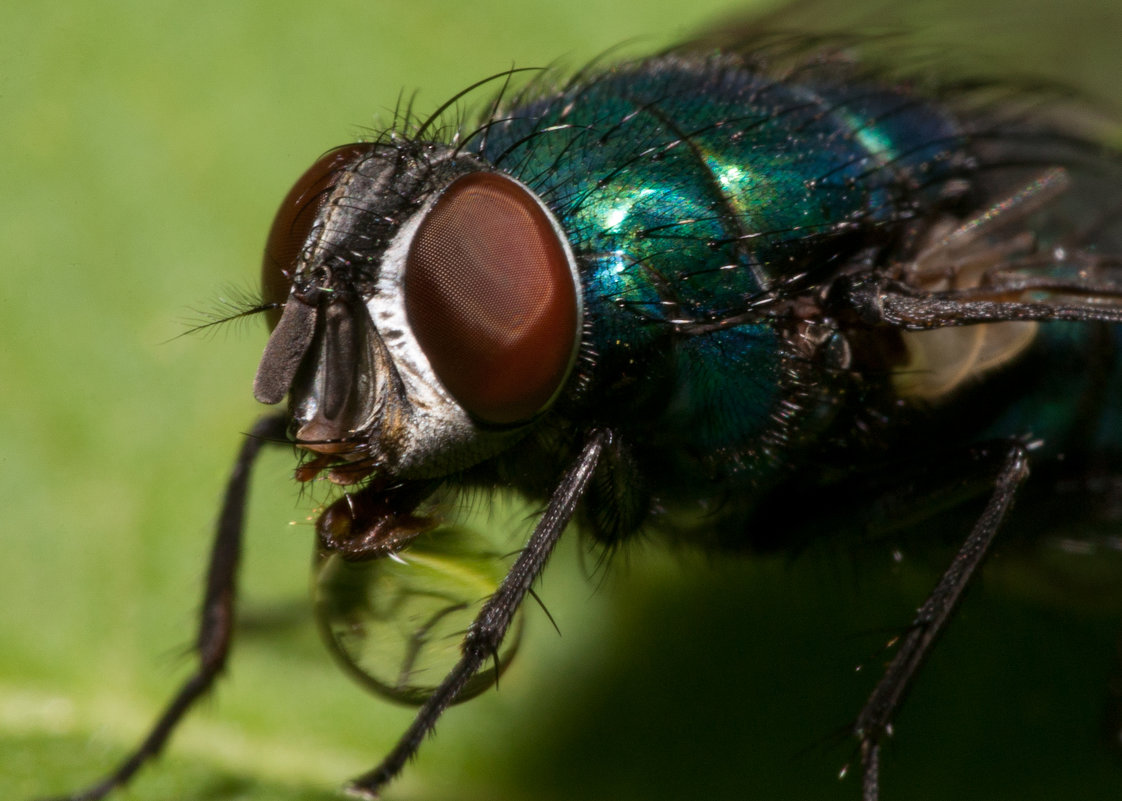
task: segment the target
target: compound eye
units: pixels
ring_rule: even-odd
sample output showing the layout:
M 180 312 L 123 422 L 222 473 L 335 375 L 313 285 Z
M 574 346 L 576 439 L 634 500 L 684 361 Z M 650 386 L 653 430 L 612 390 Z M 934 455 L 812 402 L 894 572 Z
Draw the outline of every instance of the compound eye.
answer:
M 404 274 L 405 309 L 411 329 L 442 384 L 469 414 L 486 423 L 509 424 L 527 420 L 543 409 L 559 389 L 570 368 L 578 336 L 578 295 L 566 250 L 545 211 L 527 189 L 511 179 L 495 173 L 474 173 L 455 180 L 430 209 L 411 243 Z
M 281 317 L 281 306 L 288 298 L 296 265 L 305 247 L 322 204 L 346 168 L 370 153 L 371 144 L 354 143 L 331 150 L 319 158 L 297 181 L 283 200 L 275 216 L 267 239 L 262 268 L 263 302 L 279 305 L 265 313 L 271 331 Z

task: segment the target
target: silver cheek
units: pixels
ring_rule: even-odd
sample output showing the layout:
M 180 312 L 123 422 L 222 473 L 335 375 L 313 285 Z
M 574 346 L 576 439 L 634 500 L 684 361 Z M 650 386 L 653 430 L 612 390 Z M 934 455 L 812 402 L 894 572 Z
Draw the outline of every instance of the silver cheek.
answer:
M 496 454 L 525 434 L 528 425 L 500 431 L 480 428 L 442 385 L 412 331 L 405 311 L 404 272 L 410 248 L 417 231 L 441 193 L 436 193 L 399 230 L 384 253 L 373 296 L 367 303 L 367 309 L 400 381 L 401 390 L 392 406 L 402 414 L 401 426 L 393 426 L 395 432 L 392 453 L 382 448 L 382 464 L 396 475 L 405 478 L 442 476 L 451 471 L 465 468 Z M 583 313 L 580 278 L 575 258 L 564 231 L 549 208 L 527 187 L 516 180 L 546 214 L 564 249 L 577 291 L 578 331 Z M 579 336 L 574 344 L 573 362 L 579 347 Z M 379 391 L 390 391 L 388 380 Z
M 382 340 L 399 378 L 403 396 L 398 405 L 404 416 L 396 437 L 392 454 L 385 453 L 386 467 L 394 474 L 403 478 L 436 476 L 469 466 L 500 451 L 523 433 L 523 429 L 498 432 L 480 429 L 440 383 L 412 331 L 405 312 L 403 281 L 405 265 L 411 243 L 422 221 L 438 197 L 434 195 L 399 231 L 385 252 L 373 297 L 367 303 L 367 310 Z

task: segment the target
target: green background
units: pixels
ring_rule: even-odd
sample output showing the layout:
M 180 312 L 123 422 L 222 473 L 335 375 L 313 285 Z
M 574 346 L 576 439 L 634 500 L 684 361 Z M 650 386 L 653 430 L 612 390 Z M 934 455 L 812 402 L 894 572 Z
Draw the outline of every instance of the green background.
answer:
M 253 290 L 266 226 L 288 186 L 319 153 L 385 121 L 403 88 L 423 113 L 474 80 L 512 66 L 576 65 L 625 40 L 633 53 L 668 45 L 729 11 L 725 0 L 475 2 L 67 2 L 8 4 L 0 34 L 0 799 L 20 799 L 72 789 L 94 778 L 134 743 L 186 670 L 210 524 L 241 433 L 260 411 L 249 389 L 265 335 L 259 322 L 176 338 L 222 298 Z M 526 643 L 500 688 L 450 712 L 388 799 L 858 798 L 858 783 L 834 778 L 853 750 L 837 732 L 856 712 L 873 682 L 886 632 L 904 623 L 934 578 L 937 559 L 895 563 L 888 552 L 851 562 L 846 555 L 728 562 L 639 544 L 597 574 L 572 536 L 554 561 L 540 590 L 563 635 L 532 609 Z M 886 755 L 884 799 L 1116 797 L 1122 773 L 1099 728 L 1116 653 L 1117 609 L 1048 604 L 1005 587 L 1043 582 L 1001 553 L 914 691 Z M 306 602 L 310 509 L 291 482 L 292 455 L 278 452 L 259 465 L 251 513 L 241 634 L 227 679 L 178 733 L 165 757 L 120 797 L 134 799 L 330 799 L 342 780 L 376 763 L 406 725 L 412 713 L 367 696 L 338 671 L 316 639 Z M 977 3 L 930 3 L 940 23 L 918 22 L 1001 52 L 997 68 L 1053 72 L 1108 95 L 1122 66 L 1114 42 L 1122 20 L 1113 0 L 1046 14 L 1047 3 L 1011 3 L 984 19 Z M 841 4 L 814 3 L 806 15 L 820 24 Z

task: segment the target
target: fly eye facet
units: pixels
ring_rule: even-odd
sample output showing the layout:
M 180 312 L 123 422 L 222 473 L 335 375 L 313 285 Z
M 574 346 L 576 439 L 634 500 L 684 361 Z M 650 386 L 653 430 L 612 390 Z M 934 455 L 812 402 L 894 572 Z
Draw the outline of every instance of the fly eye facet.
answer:
M 474 173 L 455 180 L 427 213 L 411 243 L 404 274 L 405 311 L 411 328 L 440 382 L 468 413 L 486 423 L 509 424 L 524 421 L 541 411 L 561 386 L 570 367 L 578 335 L 578 295 L 567 252 L 545 211 L 525 187 L 497 173 Z
M 281 317 L 281 306 L 287 299 L 291 288 L 293 272 L 301 253 L 305 247 L 322 204 L 345 167 L 356 162 L 364 155 L 369 153 L 371 146 L 365 143 L 354 143 L 331 150 L 319 158 L 295 183 L 282 202 L 275 216 L 267 239 L 262 268 L 263 299 L 266 304 L 278 304 L 265 314 L 271 331 Z

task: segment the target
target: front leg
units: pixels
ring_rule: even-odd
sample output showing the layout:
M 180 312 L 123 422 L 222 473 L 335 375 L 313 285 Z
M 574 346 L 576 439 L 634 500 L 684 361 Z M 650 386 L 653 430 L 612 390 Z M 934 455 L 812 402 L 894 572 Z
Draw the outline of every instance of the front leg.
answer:
M 137 771 L 161 752 L 170 736 L 186 713 L 207 692 L 223 669 L 229 652 L 234 624 L 237 572 L 240 559 L 250 469 L 264 445 L 286 441 L 286 418 L 281 414 L 260 419 L 246 437 L 229 478 L 210 556 L 198 631 L 194 646 L 199 662 L 195 672 L 184 682 L 140 744 L 109 774 L 99 782 L 83 790 L 59 798 L 54 801 L 97 801 L 130 781 Z

